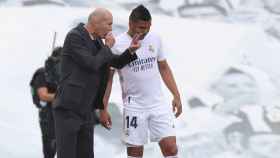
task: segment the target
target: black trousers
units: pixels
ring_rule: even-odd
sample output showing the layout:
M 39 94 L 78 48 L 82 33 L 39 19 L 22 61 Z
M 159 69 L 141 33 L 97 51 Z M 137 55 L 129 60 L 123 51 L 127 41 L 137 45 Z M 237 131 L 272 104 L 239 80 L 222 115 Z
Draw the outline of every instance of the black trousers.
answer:
M 80 115 L 72 111 L 63 109 L 54 109 L 53 112 L 54 114 L 55 126 L 57 145 L 57 158 L 94 158 L 93 144 L 94 124 L 93 114 L 94 113 L 90 112 L 87 114 Z
M 53 158 L 55 157 L 56 149 L 55 133 L 54 120 L 53 116 L 52 109 L 50 106 L 46 106 L 46 107 L 40 109 L 39 112 L 39 120 L 42 136 L 42 141 L 44 158 Z

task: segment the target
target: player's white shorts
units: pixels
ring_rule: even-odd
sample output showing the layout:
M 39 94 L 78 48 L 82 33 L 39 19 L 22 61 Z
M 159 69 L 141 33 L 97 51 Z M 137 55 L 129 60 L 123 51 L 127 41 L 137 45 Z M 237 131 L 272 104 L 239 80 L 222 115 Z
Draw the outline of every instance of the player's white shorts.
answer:
M 174 122 L 175 118 L 174 114 L 171 109 L 171 108 L 172 107 L 168 108 L 164 107 L 166 108 L 157 109 L 150 111 L 135 111 L 128 109 L 124 108 L 123 119 L 123 140 L 126 145 L 133 145 L 140 146 L 145 144 L 148 143 L 149 139 L 154 142 L 159 142 L 162 138 L 170 136 L 174 136 L 176 135 Z

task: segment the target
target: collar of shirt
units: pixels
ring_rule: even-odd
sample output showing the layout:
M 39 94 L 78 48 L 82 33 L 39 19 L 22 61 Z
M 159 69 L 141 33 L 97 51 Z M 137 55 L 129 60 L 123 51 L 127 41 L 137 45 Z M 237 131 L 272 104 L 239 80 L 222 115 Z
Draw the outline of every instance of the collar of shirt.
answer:
M 96 39 L 90 32 L 89 35 L 91 39 L 92 40 L 96 40 Z
M 87 31 L 91 39 L 92 40 L 96 40 L 96 38 L 92 35 L 93 34 Z M 85 25 L 84 24 L 84 28 L 87 30 Z

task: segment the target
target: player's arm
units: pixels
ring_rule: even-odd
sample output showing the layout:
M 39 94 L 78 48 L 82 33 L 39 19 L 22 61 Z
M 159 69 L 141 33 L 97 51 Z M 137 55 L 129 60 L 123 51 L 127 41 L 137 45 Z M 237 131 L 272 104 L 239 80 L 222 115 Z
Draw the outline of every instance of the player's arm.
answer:
M 109 102 L 109 100 L 112 88 L 113 81 L 114 71 L 115 71 L 114 69 L 110 69 L 108 80 L 106 89 L 103 99 L 104 106 L 104 110 L 107 110 Z
M 47 87 L 40 87 L 37 89 L 37 93 L 38 95 L 40 100 L 47 102 L 52 102 L 54 100 L 55 96 L 55 94 L 53 93 L 49 93 Z
M 110 129 L 112 125 L 111 119 L 110 115 L 108 111 L 109 100 L 112 88 L 113 80 L 114 71 L 115 70 L 111 69 L 109 75 L 106 89 L 103 99 L 104 109 L 101 109 L 100 112 L 100 122 L 105 128 Z
M 171 93 L 172 93 L 173 97 L 172 105 L 173 107 L 173 111 L 176 112 L 175 116 L 178 117 L 182 112 L 182 106 L 180 97 L 180 93 L 179 92 L 174 78 L 171 70 L 166 60 L 161 60 L 163 61 L 158 61 L 159 70 L 162 78 L 165 84 Z

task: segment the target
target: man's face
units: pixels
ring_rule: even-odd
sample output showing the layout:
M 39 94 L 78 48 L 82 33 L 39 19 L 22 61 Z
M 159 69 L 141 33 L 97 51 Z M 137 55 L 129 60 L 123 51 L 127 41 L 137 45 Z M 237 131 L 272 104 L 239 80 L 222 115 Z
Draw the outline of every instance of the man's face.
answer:
M 102 38 L 106 38 L 105 37 L 108 33 L 112 31 L 113 18 L 111 14 L 110 16 L 109 14 L 105 16 L 103 17 L 105 18 L 100 19 L 98 22 L 98 23 L 92 25 L 95 25 L 96 30 L 95 33 L 96 35 Z
M 131 31 L 133 35 L 135 34 L 139 34 L 141 35 L 140 39 L 144 39 L 144 38 L 149 31 L 151 26 L 151 21 L 148 21 L 138 20 L 136 21 L 130 21 L 129 24 L 130 33 Z

